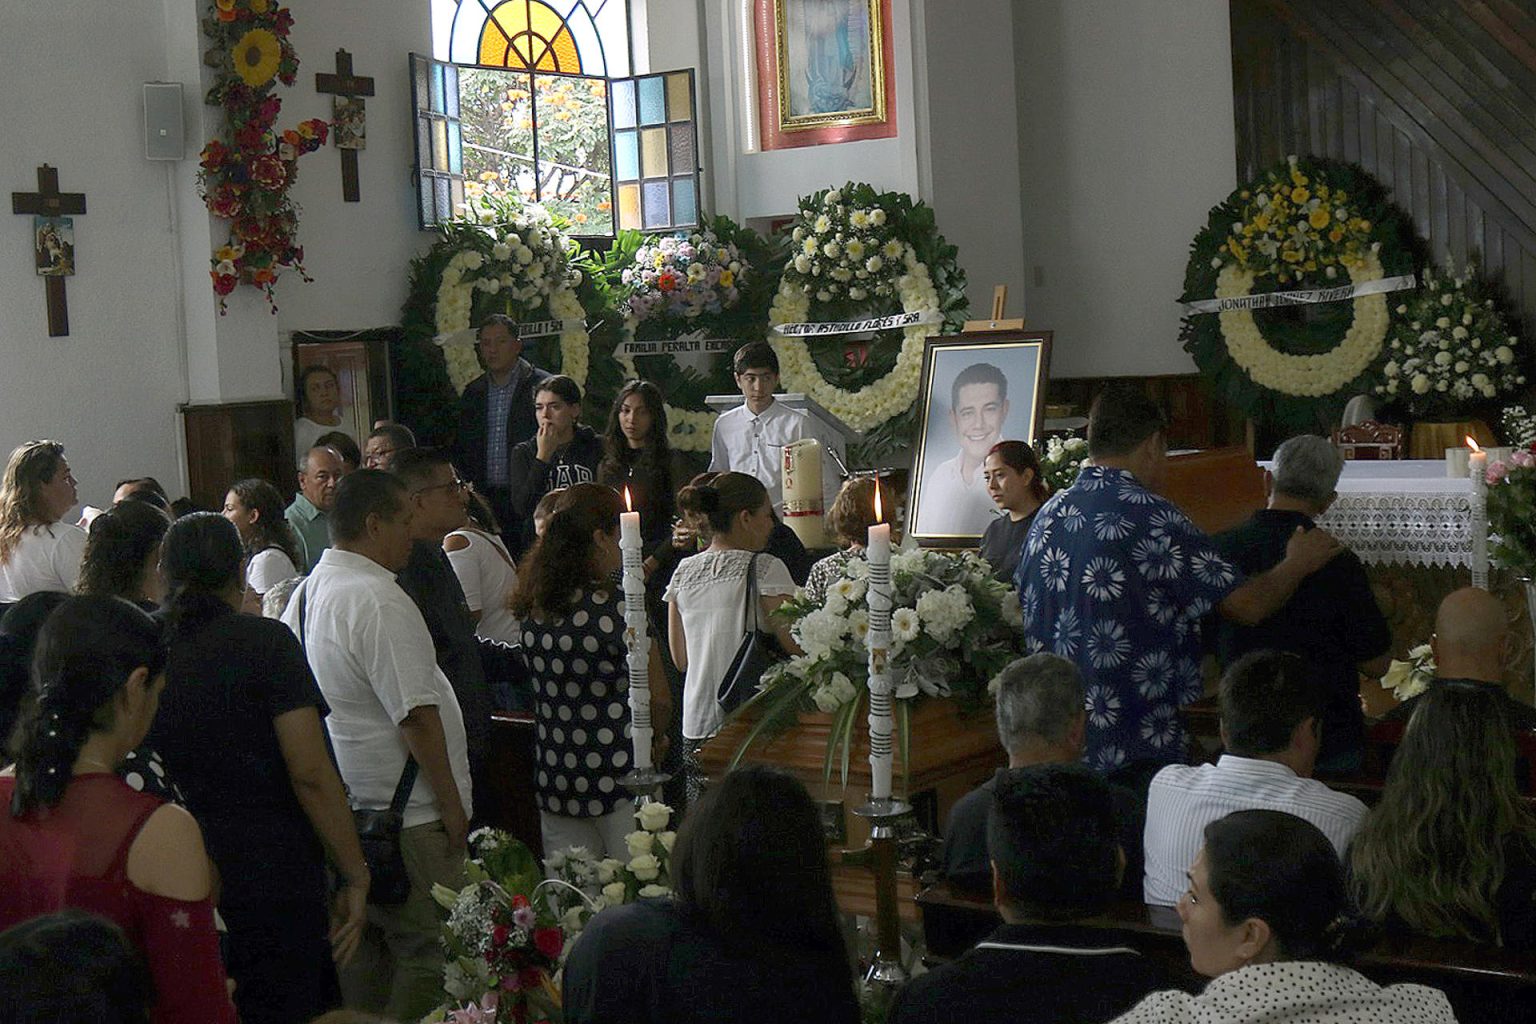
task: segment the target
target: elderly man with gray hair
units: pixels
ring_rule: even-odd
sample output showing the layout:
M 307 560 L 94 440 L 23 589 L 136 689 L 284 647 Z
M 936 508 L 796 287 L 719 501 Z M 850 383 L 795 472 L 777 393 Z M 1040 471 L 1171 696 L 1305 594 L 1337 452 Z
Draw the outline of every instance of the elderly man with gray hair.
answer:
M 1362 563 L 1353 552 L 1345 551 L 1305 578 L 1282 608 L 1256 625 L 1245 626 L 1224 618 L 1217 624 L 1216 653 L 1223 671 L 1249 651 L 1269 649 L 1298 654 L 1327 686 L 1328 696 L 1322 719 L 1322 744 L 1315 767 L 1318 774 L 1347 774 L 1360 770 L 1365 727 L 1359 697 L 1359 675 L 1380 676 L 1390 664 L 1391 632 L 1374 597 Z M 1245 575 L 1263 572 L 1283 559 L 1288 539 L 1298 526 L 1309 531 L 1334 500 L 1344 461 L 1330 441 L 1320 436 L 1304 435 L 1285 440 L 1275 452 L 1270 474 L 1268 505 L 1244 524 L 1214 539 L 1219 552 Z
M 1003 669 L 993 681 L 998 738 L 1008 756 L 1008 766 L 954 804 L 944 838 L 944 874 L 952 887 L 980 894 L 992 893 L 992 871 L 987 842 L 987 817 L 996 784 L 1006 770 L 1059 763 L 1092 774 L 1082 762 L 1085 727 L 1085 698 L 1082 677 L 1074 662 L 1050 653 L 1039 653 L 1016 660 Z M 1110 786 L 1120 841 L 1127 860 L 1125 893 L 1131 898 L 1140 899 L 1144 801 L 1123 786 Z

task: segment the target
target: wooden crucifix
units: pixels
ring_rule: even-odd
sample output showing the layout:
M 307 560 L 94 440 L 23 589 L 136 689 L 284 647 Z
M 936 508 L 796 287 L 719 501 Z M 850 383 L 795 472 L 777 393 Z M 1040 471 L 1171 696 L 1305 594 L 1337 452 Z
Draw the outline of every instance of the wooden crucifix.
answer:
M 82 193 L 60 193 L 57 169 L 44 163 L 37 170 L 38 191 L 34 193 L 12 192 L 13 214 L 33 214 L 35 255 L 38 274 L 45 277 L 49 337 L 68 336 L 69 326 L 65 278 L 73 274 L 75 264 L 72 215 L 86 214 L 86 196 Z
M 354 75 L 352 55 L 343 48 L 336 52 L 336 73 L 316 73 L 316 91 L 333 94 L 333 137 L 336 146 L 341 150 L 343 197 L 346 202 L 360 202 L 360 193 L 357 151 L 365 147 L 366 138 L 365 97 L 374 96 L 374 78 Z

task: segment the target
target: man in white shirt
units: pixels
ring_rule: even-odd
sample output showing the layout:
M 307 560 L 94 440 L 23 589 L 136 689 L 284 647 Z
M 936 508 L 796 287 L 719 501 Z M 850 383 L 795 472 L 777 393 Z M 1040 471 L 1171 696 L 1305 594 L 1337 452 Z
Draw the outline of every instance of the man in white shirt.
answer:
M 782 479 L 784 447 L 794 442 L 815 435 L 808 416 L 777 401 L 774 396 L 780 384 L 779 360 L 768 342 L 751 342 L 738 349 L 733 358 L 734 377 L 745 398 L 744 404 L 721 415 L 716 422 L 712 438 L 709 472 L 735 471 L 754 476 L 766 486 L 776 512 L 782 513 Z
M 1202 846 L 1204 826 L 1237 810 L 1264 809 L 1289 813 L 1312 823 L 1330 840 L 1341 858 L 1368 811 L 1356 797 L 1334 791 L 1311 777 L 1321 738 L 1320 720 L 1327 698 L 1326 688 L 1297 655 L 1260 650 L 1237 660 L 1223 677 L 1220 685 L 1221 733 L 1226 751 L 1215 765 L 1170 765 L 1157 773 L 1149 788 L 1144 844 L 1145 862 L 1144 899 L 1150 905 L 1174 906 L 1187 887 L 1186 874 Z
M 923 481 L 917 533 L 968 536 L 982 534 L 999 511 L 986 486 L 982 465 L 990 449 L 1002 439 L 1002 430 L 1009 413 L 1006 377 L 998 367 L 988 363 L 976 363 L 962 369 L 953 382 L 949 420 L 959 450 L 932 468 Z
M 326 723 L 340 771 L 356 808 L 388 808 L 410 754 L 420 768 L 404 810 L 401 850 L 411 884 L 407 900 L 398 906 L 369 908 L 369 925 L 357 955 L 340 973 L 347 1006 L 399 1020 L 418 1020 L 440 1003 L 444 957 L 439 942 L 440 916 L 430 891 L 435 883 L 457 888 L 463 883 L 471 788 L 463 719 L 450 684 L 436 663 L 433 644 L 420 611 L 394 578 L 407 563 L 412 549 L 412 509 L 404 483 L 381 470 L 358 470 L 339 483 L 330 517 L 332 545 L 289 604 L 283 620 L 298 636 L 331 711 Z

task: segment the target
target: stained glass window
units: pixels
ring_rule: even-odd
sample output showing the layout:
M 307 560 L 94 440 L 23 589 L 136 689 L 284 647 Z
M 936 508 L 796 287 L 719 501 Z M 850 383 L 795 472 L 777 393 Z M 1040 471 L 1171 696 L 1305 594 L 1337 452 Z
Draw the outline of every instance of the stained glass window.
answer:
M 431 229 L 467 199 L 483 194 L 509 194 L 541 203 L 570 219 L 576 235 L 609 236 L 622 227 L 653 231 L 692 226 L 698 222 L 698 148 L 693 70 L 631 77 L 632 49 L 627 0 L 431 0 L 435 61 L 413 56 L 421 226 Z

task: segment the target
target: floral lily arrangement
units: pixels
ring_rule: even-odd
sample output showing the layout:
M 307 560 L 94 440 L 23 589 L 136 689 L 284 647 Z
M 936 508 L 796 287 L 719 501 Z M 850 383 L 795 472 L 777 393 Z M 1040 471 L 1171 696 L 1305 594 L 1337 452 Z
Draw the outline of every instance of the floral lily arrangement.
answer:
M 553 853 L 544 862 L 550 877 L 567 884 L 555 887 L 552 895 L 560 916 L 560 925 L 573 940 L 594 914 L 605 908 L 632 902 L 638 899 L 670 896 L 670 858 L 676 835 L 669 827 L 674 810 L 666 804 L 651 801 L 638 807 L 635 814 L 640 827 L 626 837 L 628 859 L 599 858 L 583 847 L 575 847 Z
M 1040 459 L 1042 478 L 1052 493 L 1069 488 L 1075 482 L 1079 470 L 1088 459 L 1088 445 L 1086 439 L 1072 435 L 1066 437 L 1052 436 L 1041 441 L 1037 440 L 1035 446 Z
M 1517 364 L 1518 340 L 1490 289 L 1481 281 L 1476 264 L 1469 264 L 1458 273 L 1454 267 L 1439 272 L 1425 271 L 1422 289 L 1407 301 L 1398 304 L 1377 394 L 1402 407 L 1413 418 L 1454 418 L 1470 408 L 1518 390 L 1526 381 Z
M 1536 442 L 1524 447 L 1515 449 L 1506 461 L 1493 462 L 1486 470 L 1488 519 L 1494 545 L 1491 553 L 1495 563 L 1526 577 L 1536 576 Z
M 300 63 L 288 38 L 294 21 L 290 11 L 271 0 L 215 0 L 202 28 L 210 43 L 204 61 L 216 70 L 205 102 L 224 108 L 224 129 L 200 153 L 199 191 L 213 216 L 231 221 L 229 240 L 212 256 L 210 276 L 221 314 L 225 311 L 226 299 L 240 283 L 260 288 L 276 313 L 274 289 L 282 270 L 291 268 L 310 281 L 303 268 L 303 248 L 297 243 L 298 208 L 288 194 L 297 174 L 297 158 L 318 148 L 326 142 L 330 125 L 322 119 L 308 119 L 285 131 L 275 127 L 282 101 L 273 92 L 276 82 L 292 86 Z
M 950 697 L 975 707 L 985 698 L 988 684 L 1008 663 L 1024 654 L 1020 606 L 1014 588 L 993 578 L 991 567 L 975 554 L 918 549 L 892 555 L 893 608 L 890 670 L 897 687 L 903 764 L 908 762 L 910 703 L 914 697 Z M 843 783 L 847 781 L 850 743 L 868 693 L 868 562 L 853 557 L 829 588 L 825 602 L 819 605 L 800 591 L 774 613 L 790 622 L 793 636 L 805 653 L 768 670 L 761 689 L 740 712 L 758 717 L 736 756 L 738 760 L 759 736 L 791 725 L 802 711 L 817 710 L 834 716 L 824 768 L 828 778 L 840 749 Z
M 525 845 L 500 830 L 481 829 L 470 835 L 471 858 L 466 869 L 470 883 L 458 891 L 435 885 L 431 895 L 448 913 L 442 939 L 449 956 L 443 979 L 449 1002 L 424 1020 L 423 1024 L 529 1024 L 560 1021 L 560 993 L 554 979 L 565 948 L 565 936 L 542 893 L 541 875 L 536 860 Z
M 1505 407 L 1501 416 L 1501 424 L 1505 439 L 1511 445 L 1522 447 L 1536 446 L 1536 414 L 1522 404 Z
M 1409 650 L 1407 660 L 1393 660 L 1380 681 L 1382 688 L 1392 690 L 1394 698 L 1401 703 L 1426 691 L 1435 677 L 1436 663 L 1429 644 L 1422 644 Z

